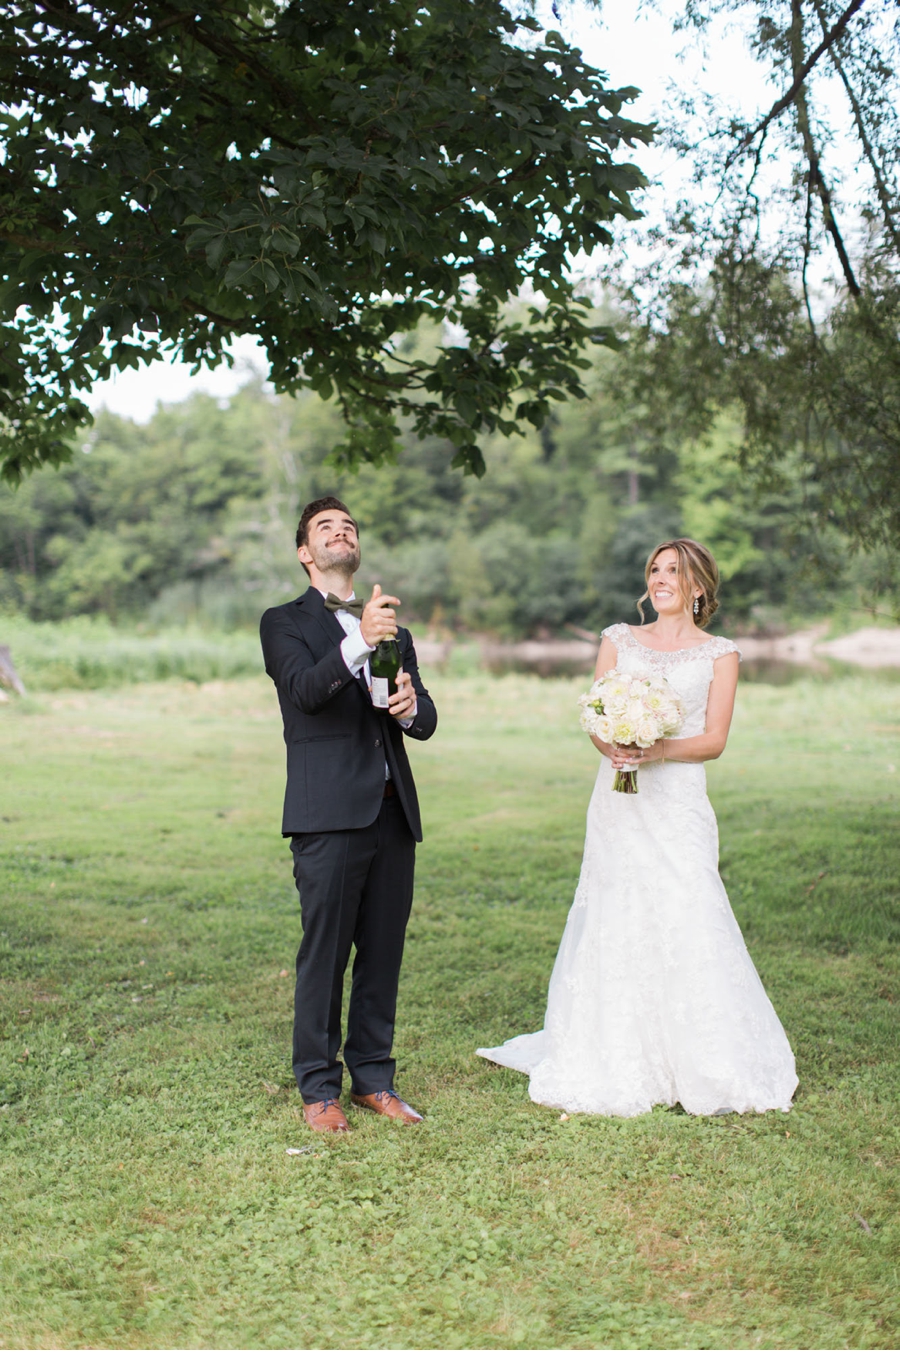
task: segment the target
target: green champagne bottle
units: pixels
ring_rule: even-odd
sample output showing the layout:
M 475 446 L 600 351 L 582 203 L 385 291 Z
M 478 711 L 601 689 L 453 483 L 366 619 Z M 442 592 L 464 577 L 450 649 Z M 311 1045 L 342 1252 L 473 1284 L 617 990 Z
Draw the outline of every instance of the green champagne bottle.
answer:
M 395 638 L 380 641 L 370 658 L 371 688 L 373 706 L 378 709 L 387 710 L 389 697 L 397 692 L 396 678 L 401 668 L 401 658 L 399 644 Z

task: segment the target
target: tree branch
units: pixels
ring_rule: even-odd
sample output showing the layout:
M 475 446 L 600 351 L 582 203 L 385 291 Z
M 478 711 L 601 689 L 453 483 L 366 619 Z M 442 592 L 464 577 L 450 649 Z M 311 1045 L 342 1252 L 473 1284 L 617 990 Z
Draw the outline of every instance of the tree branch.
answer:
M 803 258 L 802 277 L 802 285 L 807 318 L 813 339 L 817 339 L 817 331 L 812 311 L 808 279 L 808 269 L 812 248 L 812 200 L 811 185 L 808 181 L 807 185 Z
M 900 235 L 895 224 L 893 203 L 874 150 L 867 133 L 861 106 L 849 79 L 837 50 L 833 46 L 829 55 L 844 86 L 854 114 L 854 119 L 863 149 L 872 171 L 878 196 L 884 216 L 885 224 L 895 246 L 900 252 Z M 824 34 L 827 30 L 825 19 L 820 0 L 812 0 Z
M 851 0 L 851 3 L 831 29 L 827 31 L 821 43 L 794 73 L 794 79 L 789 89 L 779 98 L 759 124 L 751 131 L 746 133 L 727 160 L 728 168 L 735 160 L 753 141 L 763 131 L 795 100 L 809 74 L 823 54 L 828 51 L 843 34 L 852 18 L 864 4 L 866 0 Z
M 241 327 L 240 321 L 219 315 L 208 307 L 185 298 L 180 301 L 181 308 L 199 318 L 204 318 L 232 330 Z
M 822 205 L 824 224 L 833 241 L 849 291 L 857 300 L 861 295 L 861 290 L 857 281 L 840 231 L 834 215 L 832 195 L 822 172 L 819 155 L 811 132 L 806 95 L 801 82 L 795 78 L 796 91 L 795 100 L 798 126 L 809 166 L 808 185 L 817 192 Z M 801 71 L 808 63 L 802 63 L 803 31 L 802 0 L 791 0 L 791 52 L 792 66 L 795 71 Z
M 37 239 L 14 231 L 0 230 L 0 245 L 7 242 L 29 251 L 47 252 L 64 254 L 85 252 L 85 246 L 62 241 Z

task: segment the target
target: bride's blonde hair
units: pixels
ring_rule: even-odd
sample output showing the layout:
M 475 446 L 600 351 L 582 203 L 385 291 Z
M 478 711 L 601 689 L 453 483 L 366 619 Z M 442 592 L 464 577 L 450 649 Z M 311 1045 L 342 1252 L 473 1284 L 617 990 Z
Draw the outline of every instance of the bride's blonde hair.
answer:
M 645 569 L 645 583 L 649 582 L 651 567 L 660 553 L 669 549 L 674 550 L 678 558 L 678 579 L 682 594 L 689 607 L 693 609 L 693 588 L 701 588 L 701 594 L 697 599 L 699 608 L 693 618 L 698 627 L 705 628 L 718 608 L 717 594 L 719 583 L 719 571 L 712 553 L 703 545 L 689 538 L 682 537 L 664 542 L 655 547 L 649 555 Z M 650 598 L 646 589 L 643 595 L 636 604 L 643 624 L 645 619 L 642 603 Z

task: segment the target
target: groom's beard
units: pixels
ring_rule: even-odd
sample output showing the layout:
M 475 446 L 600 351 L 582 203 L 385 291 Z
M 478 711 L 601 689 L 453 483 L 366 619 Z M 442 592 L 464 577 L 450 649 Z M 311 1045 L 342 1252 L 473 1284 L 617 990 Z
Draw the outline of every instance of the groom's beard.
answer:
M 345 541 L 329 546 L 322 545 L 308 546 L 315 566 L 321 573 L 338 573 L 351 579 L 360 566 L 360 553 L 359 546 Z

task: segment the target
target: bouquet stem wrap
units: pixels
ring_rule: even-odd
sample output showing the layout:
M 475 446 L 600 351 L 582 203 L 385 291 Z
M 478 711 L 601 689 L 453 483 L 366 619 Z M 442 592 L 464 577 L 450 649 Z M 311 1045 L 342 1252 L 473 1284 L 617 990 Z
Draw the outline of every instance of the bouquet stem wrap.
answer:
M 579 697 L 580 721 L 583 729 L 605 743 L 626 747 L 650 747 L 661 738 L 675 736 L 680 729 L 684 716 L 684 709 L 679 696 L 662 674 L 633 675 L 614 668 L 596 680 L 589 691 Z M 614 791 L 626 794 L 638 793 L 638 778 L 636 769 L 617 770 L 612 787 Z

